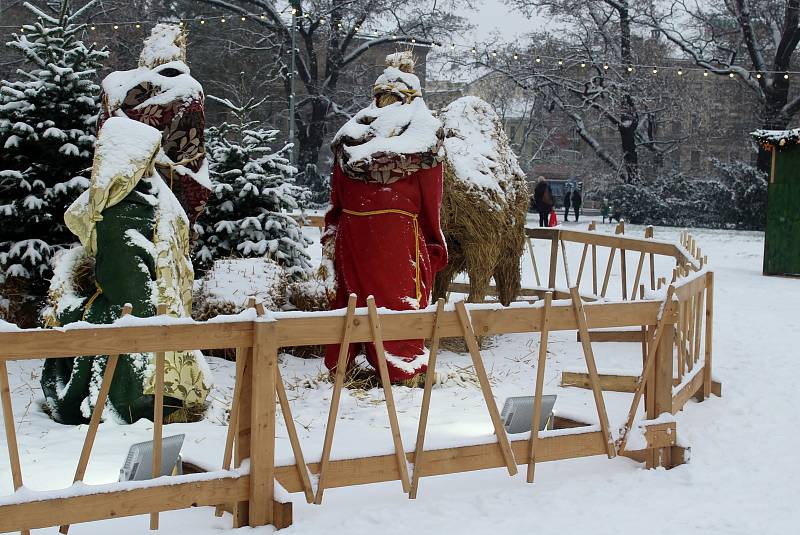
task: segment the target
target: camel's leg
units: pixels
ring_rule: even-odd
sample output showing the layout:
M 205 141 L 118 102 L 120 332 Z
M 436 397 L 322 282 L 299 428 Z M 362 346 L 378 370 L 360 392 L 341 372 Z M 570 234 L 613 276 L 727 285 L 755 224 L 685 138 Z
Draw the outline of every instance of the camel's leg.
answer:
M 497 259 L 478 256 L 479 248 L 473 248 L 465 247 L 464 254 L 466 258 L 466 269 L 470 283 L 470 292 L 467 301 L 473 303 L 482 303 L 489 291 L 491 279 Z
M 494 273 L 494 277 L 498 293 L 499 300 L 504 306 L 508 306 L 519 294 L 521 286 L 521 274 L 519 262 L 519 256 L 515 251 L 507 250 L 499 257 Z
M 448 263 L 445 268 L 438 272 L 435 277 L 434 282 L 433 295 L 429 302 L 433 303 L 441 298 L 446 299 L 449 292 L 449 286 L 457 274 L 465 270 L 466 265 L 462 256 L 457 255 L 450 255 L 448 259 Z

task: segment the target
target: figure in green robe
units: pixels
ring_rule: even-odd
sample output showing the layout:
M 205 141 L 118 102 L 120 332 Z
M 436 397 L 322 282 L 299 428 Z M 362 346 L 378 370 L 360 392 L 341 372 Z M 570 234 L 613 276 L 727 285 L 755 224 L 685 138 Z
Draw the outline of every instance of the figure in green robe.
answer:
M 80 239 L 81 246 L 62 252 L 56 260 L 50 294 L 52 308 L 47 316 L 51 325 L 61 326 L 81 320 L 94 324 L 111 323 L 119 318 L 124 304 L 131 303 L 134 317 L 155 316 L 158 304 L 165 304 L 170 317 L 191 317 L 192 266 L 190 259 L 190 225 L 203 209 L 209 190 L 202 133 L 204 128 L 202 87 L 190 76 L 185 60 L 185 36 L 177 25 L 157 25 L 146 42 L 137 70 L 111 73 L 103 82 L 105 110 L 101 116 L 90 187 L 65 213 L 66 226 Z M 56 421 L 69 424 L 85 423 L 92 413 L 108 357 L 79 357 L 72 359 L 47 359 L 41 381 L 48 411 Z M 153 418 L 153 354 L 120 355 L 105 411 L 118 421 L 131 423 L 141 418 Z M 167 352 L 164 395 L 166 416 L 182 421 L 201 411 L 210 388 L 210 373 L 199 351 Z

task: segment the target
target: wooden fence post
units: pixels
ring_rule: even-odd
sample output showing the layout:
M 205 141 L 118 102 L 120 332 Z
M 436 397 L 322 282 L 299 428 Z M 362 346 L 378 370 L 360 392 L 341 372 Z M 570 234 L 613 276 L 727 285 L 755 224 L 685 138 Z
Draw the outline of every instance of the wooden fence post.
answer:
M 254 325 L 254 341 L 252 361 L 252 395 L 251 420 L 250 476 L 249 525 L 255 527 L 273 523 L 274 503 L 274 467 L 276 400 L 276 375 L 278 350 L 277 341 L 277 324 L 273 321 L 256 321 Z
M 152 476 L 154 479 L 160 476 L 162 460 L 163 412 L 164 385 L 165 363 L 165 352 L 161 351 L 155 353 L 154 404 L 153 437 L 152 464 Z M 159 526 L 159 513 L 155 512 L 150 514 L 150 530 L 157 530 Z M 160 316 L 167 314 L 167 308 L 166 304 L 158 304 L 156 313 Z
M 704 398 L 708 398 L 711 394 L 712 378 L 713 316 L 714 273 L 709 271 L 706 275 L 706 288 L 705 321 L 705 353 L 703 391 Z
M 673 363 L 673 354 L 675 331 L 675 304 L 670 298 L 665 304 L 663 314 L 667 318 L 663 326 L 663 330 L 656 354 L 654 399 L 655 413 L 656 417 L 663 413 L 672 414 Z M 671 453 L 671 448 L 667 447 L 655 450 L 653 462 L 654 466 L 661 466 L 668 468 L 672 466 Z
M 0 401 L 2 404 L 5 431 L 13 484 L 15 491 L 23 485 L 22 473 L 21 469 L 12 405 L 6 361 L 0 358 Z M 30 530 L 20 530 L 21 535 L 30 535 Z
M 236 356 L 237 377 L 241 377 L 241 383 L 238 407 L 236 411 L 236 436 L 234 442 L 234 467 L 240 468 L 244 460 L 250 458 L 251 444 L 251 417 L 253 378 L 253 347 L 245 348 L 237 348 Z M 235 504 L 233 515 L 233 528 L 239 528 L 249 525 L 249 501 L 242 501 Z

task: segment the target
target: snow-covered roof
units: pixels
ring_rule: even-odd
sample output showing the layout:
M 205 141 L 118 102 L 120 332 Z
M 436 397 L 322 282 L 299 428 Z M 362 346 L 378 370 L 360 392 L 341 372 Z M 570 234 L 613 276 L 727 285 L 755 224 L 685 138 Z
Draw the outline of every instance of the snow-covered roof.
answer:
M 444 148 L 447 159 L 454 169 L 457 179 L 472 188 L 487 192 L 494 192 L 502 198 L 509 198 L 515 191 L 514 180 L 525 181 L 525 175 L 519 166 L 499 118 L 490 104 L 475 96 L 465 96 L 454 101 L 442 110 L 441 115 L 445 132 Z
M 756 141 L 762 144 L 772 146 L 783 146 L 787 144 L 800 144 L 800 128 L 785 130 L 776 130 L 760 129 L 750 133 Z

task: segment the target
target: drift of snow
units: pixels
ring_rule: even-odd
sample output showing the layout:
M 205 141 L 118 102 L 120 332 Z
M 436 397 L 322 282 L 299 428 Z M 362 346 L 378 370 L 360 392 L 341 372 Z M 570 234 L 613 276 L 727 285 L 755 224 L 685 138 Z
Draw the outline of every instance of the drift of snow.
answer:
M 504 468 L 421 478 L 419 498 L 409 501 L 398 481 L 326 490 L 323 506 L 307 505 L 301 492 L 292 494 L 294 524 L 290 531 L 299 535 L 340 532 L 350 535 L 408 535 L 410 518 L 418 533 L 519 534 L 532 532 L 613 535 L 655 534 L 738 535 L 794 533 L 798 517 L 795 497 L 800 491 L 796 475 L 798 431 L 791 424 L 796 418 L 797 350 L 800 340 L 800 317 L 796 315 L 798 280 L 761 276 L 763 233 L 708 230 L 692 231 L 715 272 L 714 353 L 715 379 L 722 380 L 724 397 L 689 403 L 676 416 L 678 442 L 692 447 L 690 463 L 671 470 L 648 470 L 630 459 L 599 456 L 537 464 L 535 485 L 526 485 L 524 471 L 511 479 Z M 8 362 L 25 486 L 29 489 L 45 490 L 69 487 L 87 428 L 54 424 L 37 406 L 39 361 Z M 479 387 L 444 383 L 432 390 L 426 450 L 454 444 L 491 443 L 495 438 Z M 322 447 L 332 388 L 325 380 L 307 389 L 326 370 L 319 360 L 281 355 L 280 368 L 307 462 L 318 460 Z M 336 458 L 392 452 L 392 439 L 381 389 L 343 391 L 332 454 Z M 183 458 L 219 470 L 225 445 L 227 413 L 233 390 L 234 363 L 214 358 L 209 360 L 217 380 L 211 410 L 201 423 L 166 425 L 164 435 L 186 433 Z M 557 393 L 556 414 L 592 423 L 586 428 L 541 432 L 540 437 L 600 430 L 591 390 L 559 387 L 561 369 L 585 367 L 585 358 L 573 331 L 550 332 L 543 393 Z M 481 352 L 499 406 L 507 396 L 534 394 L 539 336 L 517 333 L 490 338 Z M 152 439 L 152 422 L 141 421 L 129 426 L 101 423 L 85 482 L 91 485 L 115 482 L 130 444 Z M 233 533 L 230 516 L 215 518 L 211 507 L 161 513 L 163 532 L 202 535 Z M 640 344 L 605 343 L 593 346 L 599 371 L 618 370 L 637 375 L 642 369 Z M 423 390 L 393 386 L 403 444 L 408 452 L 414 445 Z M 148 515 L 72 526 L 76 535 L 138 535 L 148 530 Z M 633 394 L 604 392 L 611 428 L 618 429 L 625 421 Z M 436 372 L 470 369 L 470 356 L 440 347 Z M 277 412 L 276 465 L 294 463 L 282 414 Z M 13 494 L 8 457 L 0 455 L 0 494 Z M 528 253 L 521 260 L 524 285 L 535 282 Z M 569 265 L 578 265 L 583 246 L 567 243 Z M 677 240 L 679 229 L 655 228 L 658 239 Z M 657 270 L 670 274 L 675 260 L 656 257 Z M 548 265 L 549 247 L 534 248 L 539 266 Z M 621 283 L 616 271 L 610 278 L 608 295 L 619 295 Z M 625 233 L 641 237 L 645 228 L 629 224 Z M 273 533 L 272 527 L 245 529 L 249 535 Z M 627 255 L 628 273 L 635 271 L 638 254 Z M 608 250 L 598 249 L 598 266 L 606 263 Z M 597 224 L 600 232 L 613 233 L 613 225 Z M 317 241 L 310 250 L 317 260 L 322 251 Z M 563 270 L 559 269 L 557 286 L 566 287 Z M 304 234 L 318 239 L 317 229 L 303 228 Z M 55 535 L 56 527 L 40 531 Z M 567 222 L 565 228 L 585 228 Z M 645 413 L 640 406 L 637 423 Z
M 179 26 L 175 24 L 166 24 L 162 23 L 157 25 L 151 30 L 151 34 L 145 39 L 143 48 L 140 54 L 139 65 L 152 67 L 173 61 L 185 61 L 185 50 L 180 44 L 183 39 L 183 29 Z

